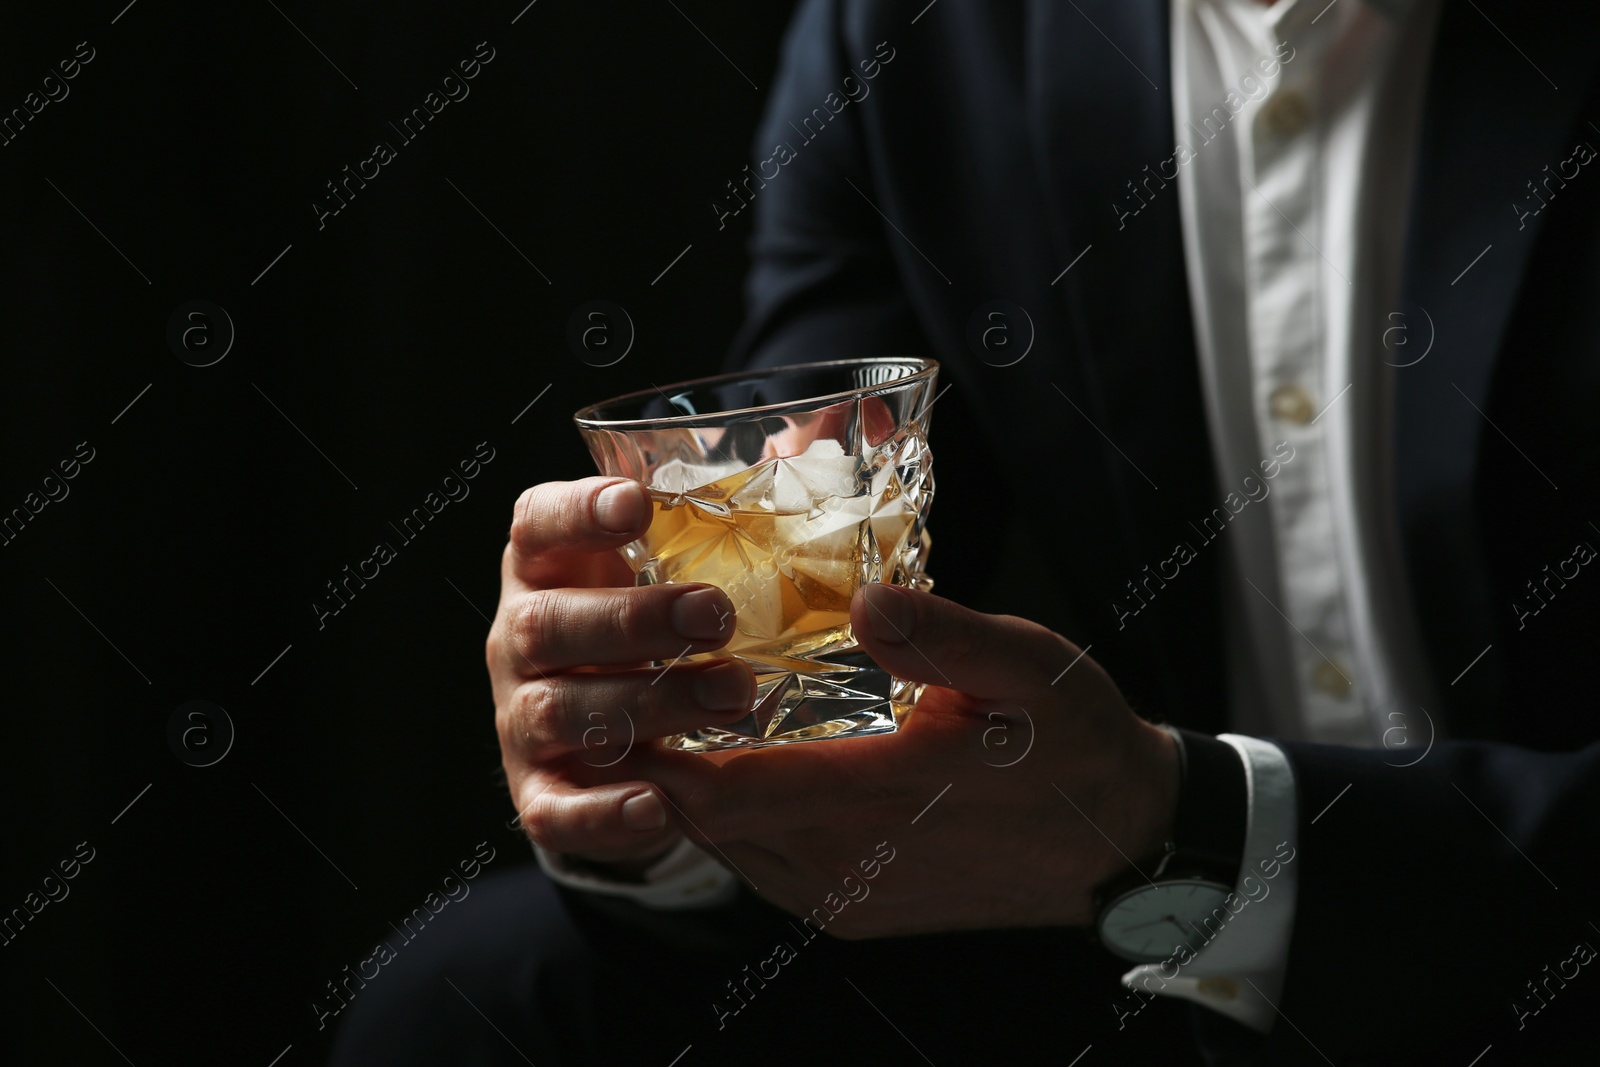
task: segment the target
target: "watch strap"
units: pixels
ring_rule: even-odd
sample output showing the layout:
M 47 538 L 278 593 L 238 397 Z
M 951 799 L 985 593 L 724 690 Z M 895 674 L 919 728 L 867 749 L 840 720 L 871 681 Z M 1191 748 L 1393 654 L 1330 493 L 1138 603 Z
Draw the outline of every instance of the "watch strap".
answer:
M 1198 875 L 1230 887 L 1236 884 L 1243 859 L 1248 819 L 1248 787 L 1243 759 L 1230 743 L 1186 729 L 1162 725 L 1177 743 L 1180 768 L 1180 788 L 1171 846 L 1159 872 L 1161 876 Z

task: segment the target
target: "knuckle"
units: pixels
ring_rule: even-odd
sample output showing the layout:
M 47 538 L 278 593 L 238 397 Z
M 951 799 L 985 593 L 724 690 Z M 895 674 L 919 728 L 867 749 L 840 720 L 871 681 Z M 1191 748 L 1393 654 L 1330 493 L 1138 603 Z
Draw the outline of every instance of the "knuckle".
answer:
M 571 694 L 568 687 L 554 681 L 542 681 L 526 687 L 517 729 L 522 740 L 536 744 L 548 744 L 568 741 L 573 711 Z
M 501 742 L 502 750 L 509 750 L 514 734 L 515 721 L 522 697 L 522 689 L 527 683 L 515 678 L 494 679 L 493 696 L 495 723 Z
M 540 486 L 534 486 L 526 489 L 519 495 L 514 506 L 509 536 L 512 542 L 520 548 L 531 543 L 536 529 L 534 505 Z
M 648 629 L 642 608 L 641 597 L 623 591 L 607 600 L 607 621 L 610 628 L 624 645 L 637 645 L 648 640 Z
M 559 851 L 550 832 L 549 821 L 541 811 L 534 809 L 522 812 L 519 821 L 524 835 L 535 844 L 550 851 Z
M 485 640 L 485 660 L 486 666 L 491 675 L 495 674 L 499 665 L 499 653 L 501 645 L 501 639 L 496 627 L 492 626 Z
M 545 528 L 544 540 L 553 544 L 566 544 L 582 539 L 588 531 L 592 492 L 585 483 L 564 483 L 552 487 L 544 510 Z
M 514 509 L 510 537 L 520 552 L 531 553 L 574 540 L 586 531 L 590 504 L 584 483 L 544 482 L 524 490 L 519 496 Z
M 519 823 L 524 834 L 537 845 L 551 851 L 560 851 L 555 807 L 548 793 L 541 791 L 520 812 Z
M 532 657 L 543 651 L 557 647 L 561 630 L 560 620 L 562 597 L 559 593 L 548 590 L 538 590 L 527 595 L 515 610 L 513 628 L 516 646 L 523 652 Z

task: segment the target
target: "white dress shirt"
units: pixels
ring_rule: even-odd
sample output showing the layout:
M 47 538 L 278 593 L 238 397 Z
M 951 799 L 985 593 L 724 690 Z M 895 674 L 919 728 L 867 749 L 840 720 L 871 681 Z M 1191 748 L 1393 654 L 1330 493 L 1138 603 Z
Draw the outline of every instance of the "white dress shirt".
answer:
M 1171 53 L 1181 219 L 1207 416 L 1222 493 L 1236 486 L 1285 440 L 1293 449 L 1261 503 L 1244 507 L 1220 536 L 1228 541 L 1225 623 L 1235 729 L 1289 738 L 1372 747 L 1396 724 L 1422 737 L 1428 692 L 1414 616 L 1405 595 L 1390 491 L 1392 378 L 1427 342 L 1420 312 L 1399 305 L 1402 238 L 1438 0 L 1173 0 Z M 1195 1001 L 1264 1032 L 1272 1027 L 1287 965 L 1298 871 L 1286 863 L 1267 902 L 1244 909 L 1174 980 L 1144 987 Z M 1245 758 L 1251 785 L 1245 871 L 1293 837 L 1298 800 L 1287 762 L 1277 746 L 1230 737 Z M 1156 968 L 1143 966 L 1123 978 L 1131 988 Z M 1421 335 L 1414 350 L 1398 343 L 1411 326 Z
M 1412 611 L 1405 597 L 1390 491 L 1390 385 L 1413 352 L 1397 343 L 1408 328 L 1425 329 L 1399 301 L 1402 237 L 1437 0 L 1171 0 L 1171 69 L 1176 141 L 1172 160 L 1156 167 L 1178 198 L 1204 396 L 1221 494 L 1256 474 L 1284 440 L 1295 450 L 1268 484 L 1271 493 L 1239 511 L 1219 536 L 1228 542 L 1225 623 L 1235 729 L 1293 739 L 1372 746 L 1394 725 L 1418 726 L 1429 698 Z M 1263 1032 L 1271 1029 L 1285 974 L 1295 909 L 1297 866 L 1283 863 L 1267 897 L 1244 908 L 1172 979 L 1151 964 L 1130 970 L 1124 984 L 1195 1001 Z M 704 852 L 685 842 L 633 887 L 576 874 L 557 857 L 535 849 L 552 879 L 581 888 L 630 896 L 655 907 L 707 907 L 729 899 L 735 877 Z M 1297 796 L 1290 764 L 1277 746 L 1246 736 L 1224 735 L 1245 760 L 1249 809 L 1242 880 L 1285 841 L 1296 849 Z

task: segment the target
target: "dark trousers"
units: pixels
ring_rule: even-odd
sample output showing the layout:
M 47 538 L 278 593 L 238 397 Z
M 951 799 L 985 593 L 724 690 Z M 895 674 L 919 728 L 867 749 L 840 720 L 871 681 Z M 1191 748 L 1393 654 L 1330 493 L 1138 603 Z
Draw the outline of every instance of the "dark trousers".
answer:
M 533 866 L 485 878 L 364 986 L 341 1015 L 333 1063 L 338 1067 L 532 1064 L 542 1067 L 605 1064 L 698 1067 L 708 1064 L 1048 1064 L 1065 1067 L 1092 1044 L 1080 1067 L 1120 1063 L 1198 1064 L 1190 1006 L 1158 997 L 1144 1006 L 1116 982 L 1127 966 L 1070 930 L 1005 931 L 845 942 L 820 933 L 748 894 L 730 908 L 696 913 L 648 912 L 631 904 L 557 889 Z

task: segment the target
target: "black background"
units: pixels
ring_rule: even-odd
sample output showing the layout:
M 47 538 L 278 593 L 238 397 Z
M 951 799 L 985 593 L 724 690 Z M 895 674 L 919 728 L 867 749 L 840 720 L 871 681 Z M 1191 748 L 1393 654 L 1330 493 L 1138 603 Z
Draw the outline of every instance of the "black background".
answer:
M 4 335 L 0 513 L 19 506 L 84 441 L 95 458 L 0 551 L 4 600 L 1 914 L 10 912 L 85 841 L 96 858 L 0 952 L 6 1050 L 74 1063 L 272 1063 L 318 1063 L 328 1049 L 309 1004 L 484 840 L 497 851 L 490 872 L 531 860 L 503 792 L 483 650 L 512 503 L 525 485 L 591 471 L 569 415 L 583 402 L 716 369 L 739 322 L 747 219 L 719 231 L 710 202 L 743 167 L 790 4 L 522 1 L 468 4 L 107 2 L 8 10 L 0 40 L 0 112 L 8 113 L 84 40 L 95 56 L 0 154 Z M 609 368 L 585 365 L 565 341 L 573 309 L 596 298 L 622 305 L 637 331 L 628 356 Z M 190 699 L 221 705 L 237 733 L 225 757 L 208 768 L 185 765 L 168 742 L 168 718 Z M 191 299 L 220 304 L 237 334 L 224 360 L 197 369 L 168 347 L 168 318 Z M 483 41 L 495 57 L 410 145 L 389 130 Z M 486 441 L 495 457 L 410 545 L 388 529 Z M 320 629 L 311 602 L 384 539 L 399 556 Z M 399 154 L 320 230 L 312 204 L 381 138 Z

